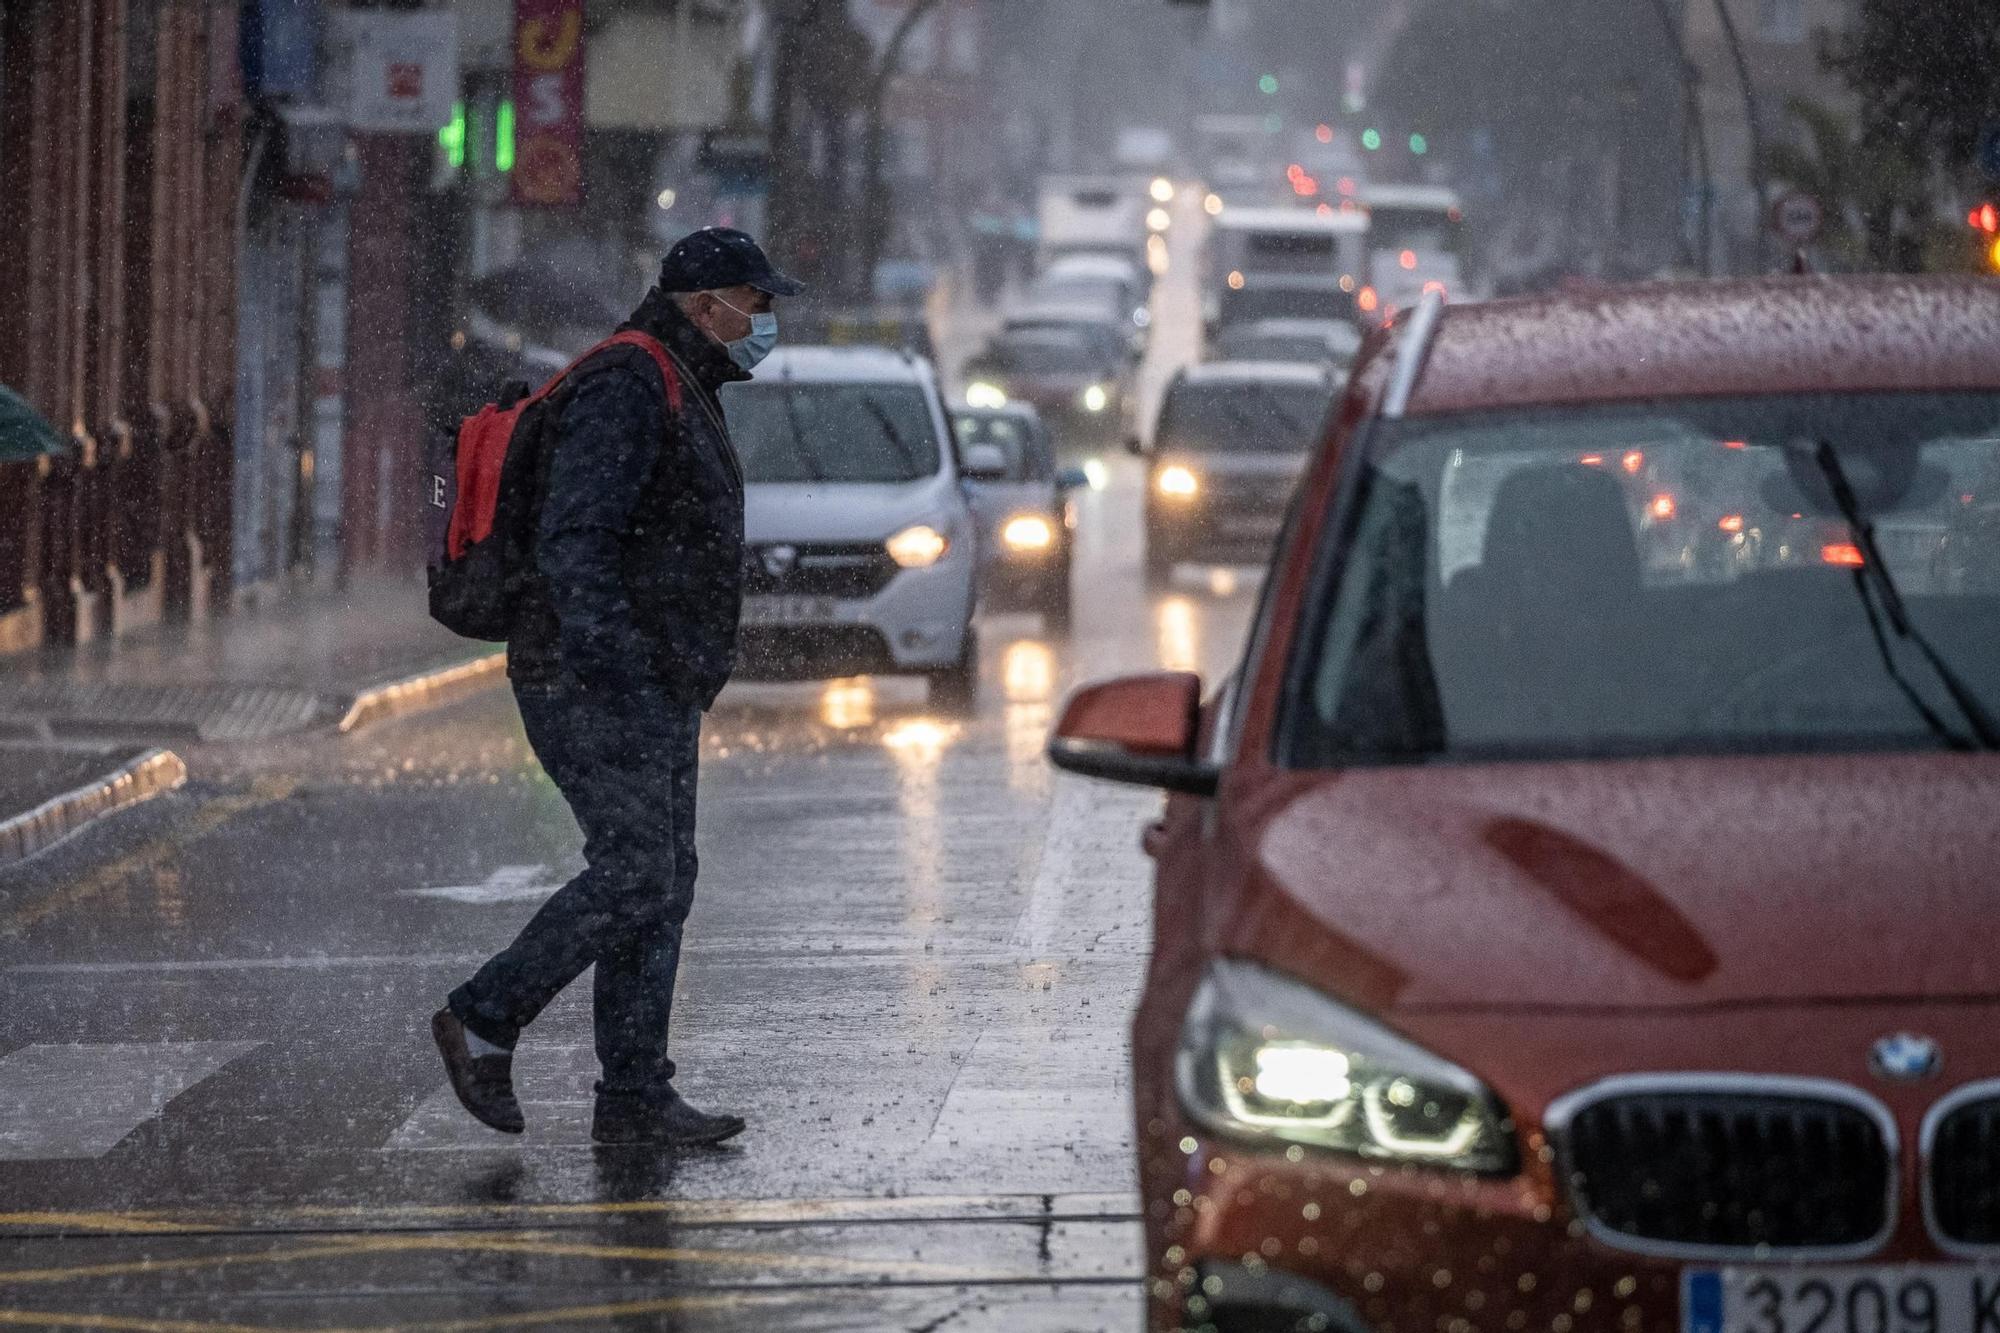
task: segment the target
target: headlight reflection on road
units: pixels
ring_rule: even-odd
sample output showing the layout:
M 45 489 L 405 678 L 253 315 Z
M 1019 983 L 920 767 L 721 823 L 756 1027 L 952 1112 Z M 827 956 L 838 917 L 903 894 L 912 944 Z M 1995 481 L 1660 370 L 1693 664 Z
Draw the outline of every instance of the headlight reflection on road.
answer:
M 876 720 L 876 696 L 873 682 L 864 677 L 833 680 L 825 685 L 821 699 L 821 719 L 825 725 L 840 730 L 853 730 L 871 726 Z
M 1047 644 L 1034 640 L 1021 640 L 1010 644 L 1002 658 L 1002 682 L 1007 705 L 1005 712 L 1005 731 L 1011 788 L 1040 795 L 1049 789 L 1050 771 L 1043 755 L 1053 717 L 1052 699 L 1055 693 L 1055 656 Z
M 882 743 L 906 770 L 919 771 L 934 767 L 944 752 L 957 737 L 958 729 L 930 718 L 919 717 L 900 721 L 883 734 Z
M 1011 703 L 1045 703 L 1054 695 L 1055 657 L 1046 644 L 1033 640 L 1020 640 L 1009 646 L 1003 659 L 1003 683 L 1007 700 Z
M 1161 602 L 1156 612 L 1157 650 L 1161 668 L 1171 671 L 1195 671 L 1199 669 L 1199 636 L 1194 604 L 1185 597 L 1175 596 Z

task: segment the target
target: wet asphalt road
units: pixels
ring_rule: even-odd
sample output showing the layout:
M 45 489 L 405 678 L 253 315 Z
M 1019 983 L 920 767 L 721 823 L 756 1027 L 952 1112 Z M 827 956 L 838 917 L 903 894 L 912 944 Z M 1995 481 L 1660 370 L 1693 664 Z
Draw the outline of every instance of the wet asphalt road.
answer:
M 746 1113 L 752 1128 L 725 1148 L 677 1156 L 591 1148 L 588 987 L 574 986 L 527 1035 L 515 1066 L 531 1126 L 522 1140 L 492 1135 L 457 1110 L 428 1041 L 427 1016 L 578 864 L 578 837 L 559 796 L 531 762 L 505 692 L 347 738 L 321 733 L 261 747 L 194 750 L 192 785 L 0 877 L 0 1325 L 73 1328 L 664 1327 L 693 1329 L 1128 1330 L 1137 1326 L 1139 1264 L 1124 1034 L 1145 961 L 1151 905 L 1137 831 L 1158 798 L 1055 776 L 1041 751 L 1060 698 L 1080 680 L 1159 665 L 1226 671 L 1242 639 L 1252 583 L 1220 572 L 1149 597 L 1139 575 L 1137 464 L 1116 460 L 1109 489 L 1083 497 L 1076 633 L 1056 642 L 1028 615 L 986 620 L 978 717 L 954 722 L 928 711 L 920 681 L 741 687 L 724 696 L 704 736 L 702 872 L 674 1017 L 681 1087 L 696 1103 Z M 1187 353 L 1185 276 L 1170 275 L 1151 381 Z

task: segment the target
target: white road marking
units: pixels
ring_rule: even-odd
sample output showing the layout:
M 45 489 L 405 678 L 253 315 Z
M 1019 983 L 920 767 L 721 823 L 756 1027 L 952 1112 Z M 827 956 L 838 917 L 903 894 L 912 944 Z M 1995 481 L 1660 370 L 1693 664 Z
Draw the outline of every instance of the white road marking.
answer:
M 487 954 L 442 954 L 361 956 L 282 956 L 278 957 L 192 960 L 152 960 L 119 962 L 16 964 L 3 969 L 11 975 L 97 975 L 151 973 L 169 974 L 267 970 L 323 971 L 348 968 L 459 967 L 483 963 Z
M 546 865 L 513 865 L 500 867 L 479 884 L 426 887 L 401 891 L 406 896 L 433 898 L 471 905 L 480 905 L 545 900 L 561 887 L 560 882 L 552 882 L 552 872 Z
M 31 1045 L 0 1059 L 0 1160 L 86 1159 L 100 1157 L 187 1090 L 263 1044 L 255 1041 L 199 1041 L 143 1044 Z
M 1145 819 L 1159 806 L 1157 794 L 1121 789 L 1067 775 L 1056 782 L 1041 857 L 1027 903 L 1010 943 L 1029 961 L 1075 956 L 1104 947 L 1131 947 L 1142 953 L 1148 946 L 1146 931 L 1150 913 L 1147 861 L 1137 845 Z

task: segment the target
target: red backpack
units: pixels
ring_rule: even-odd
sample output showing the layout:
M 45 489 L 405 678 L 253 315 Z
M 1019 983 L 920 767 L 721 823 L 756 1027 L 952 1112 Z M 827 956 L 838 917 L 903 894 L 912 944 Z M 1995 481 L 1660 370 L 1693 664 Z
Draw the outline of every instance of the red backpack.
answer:
M 428 564 L 429 608 L 433 618 L 457 634 L 479 640 L 504 641 L 510 633 L 524 573 L 531 569 L 544 473 L 545 404 L 580 364 L 607 348 L 630 345 L 646 352 L 660 368 L 669 410 L 681 410 L 683 389 L 672 358 L 660 341 L 642 332 L 627 329 L 593 347 L 536 392 L 503 404 L 489 404 L 462 422 L 455 437 L 435 440 L 424 478 L 430 554 Z

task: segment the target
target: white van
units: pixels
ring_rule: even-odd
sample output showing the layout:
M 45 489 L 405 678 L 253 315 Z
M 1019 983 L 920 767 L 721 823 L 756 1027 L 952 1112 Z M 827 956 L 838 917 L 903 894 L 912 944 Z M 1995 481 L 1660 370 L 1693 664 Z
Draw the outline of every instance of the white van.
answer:
M 743 616 L 741 673 L 748 679 L 806 680 L 865 674 L 924 675 L 936 707 L 963 711 L 977 702 L 978 648 L 973 618 L 981 553 L 942 396 L 932 364 L 912 355 L 862 346 L 781 348 L 760 367 L 753 383 L 725 386 L 721 395 L 746 483 L 746 539 L 751 560 Z
M 1290 208 L 1227 208 L 1216 219 L 1208 240 L 1203 269 L 1204 319 L 1211 334 L 1230 323 L 1269 318 L 1354 319 L 1358 292 L 1365 279 L 1369 222 L 1361 210 Z

